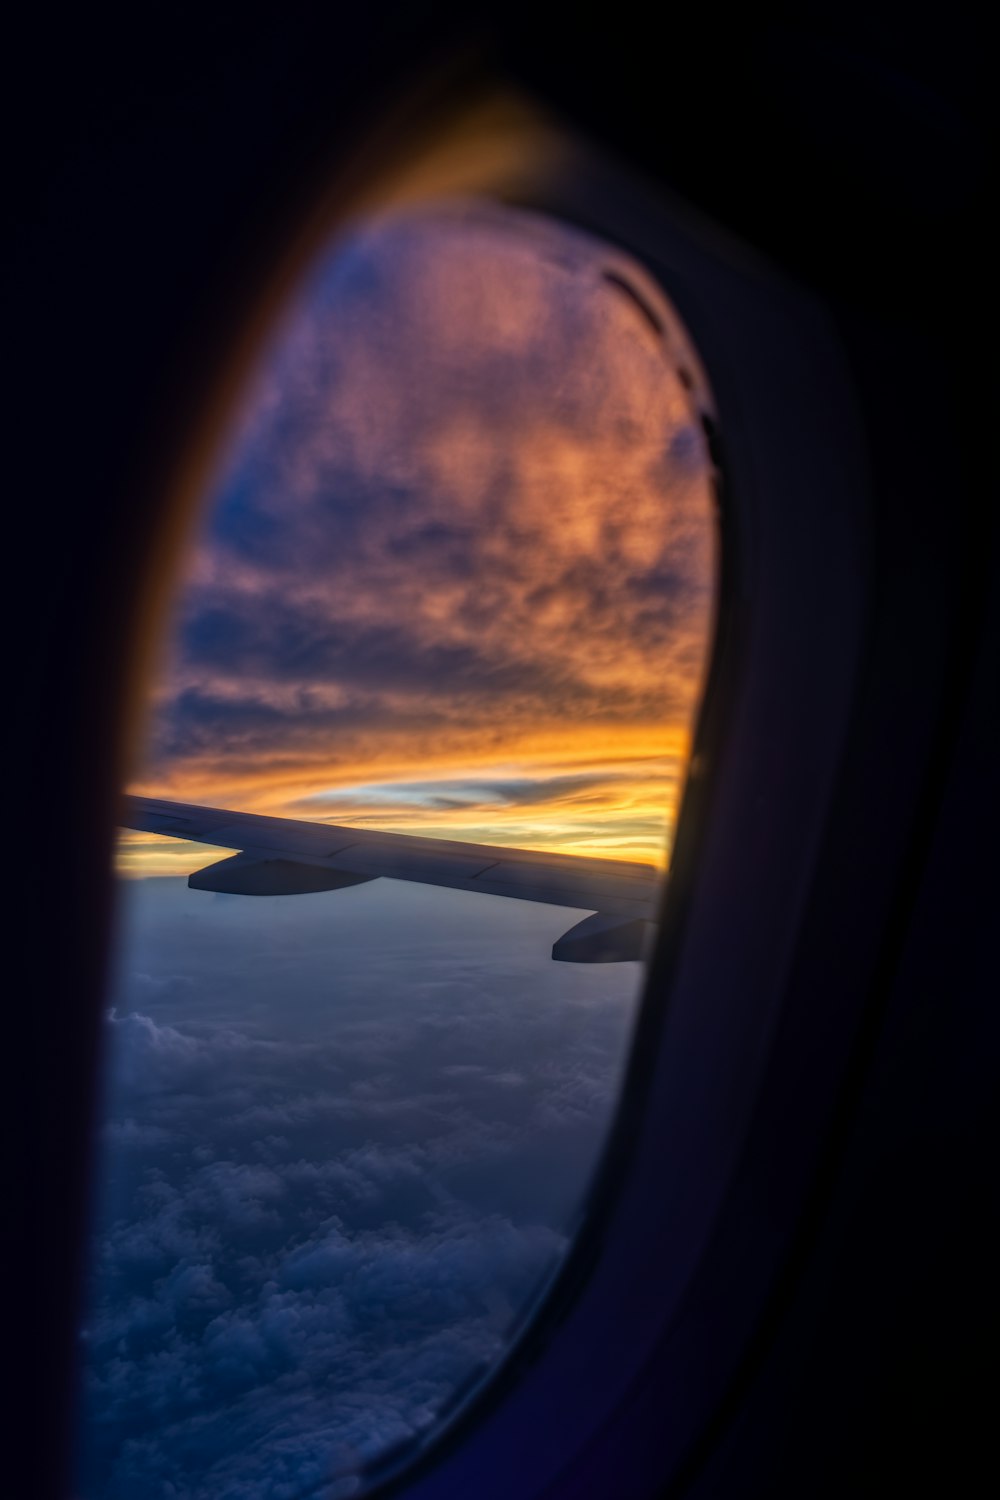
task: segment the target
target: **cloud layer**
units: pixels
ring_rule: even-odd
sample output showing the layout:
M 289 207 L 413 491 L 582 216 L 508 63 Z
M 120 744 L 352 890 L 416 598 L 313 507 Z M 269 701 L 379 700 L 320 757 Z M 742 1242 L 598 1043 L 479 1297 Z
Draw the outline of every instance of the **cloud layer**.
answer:
M 119 977 L 107 1023 L 110 1059 L 103 1143 L 105 1195 L 98 1214 L 92 1300 L 83 1338 L 86 1396 L 80 1490 L 85 1499 L 290 1500 L 321 1485 L 323 1495 L 352 1494 L 357 1470 L 378 1454 L 431 1428 L 458 1388 L 500 1357 L 524 1308 L 559 1261 L 609 1121 L 634 1004 L 635 964 L 584 969 L 550 963 L 547 950 L 567 919 L 565 911 L 389 883 L 291 900 L 209 897 L 173 880 L 148 880 L 129 887 Z

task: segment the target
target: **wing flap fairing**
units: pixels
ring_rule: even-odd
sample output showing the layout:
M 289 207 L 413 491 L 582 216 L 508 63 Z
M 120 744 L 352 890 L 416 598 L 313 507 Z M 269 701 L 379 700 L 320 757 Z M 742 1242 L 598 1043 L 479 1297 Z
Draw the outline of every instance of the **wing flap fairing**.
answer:
M 584 919 L 566 932 L 553 944 L 552 957 L 556 961 L 596 963 L 632 961 L 647 958 L 655 935 L 655 922 L 645 918 L 621 918 L 598 912 Z
M 287 860 L 250 852 L 237 854 L 193 873 L 188 878 L 188 885 L 193 889 L 219 893 L 258 896 L 294 895 L 336 890 L 367 882 L 376 877 L 347 873 L 315 863 Z

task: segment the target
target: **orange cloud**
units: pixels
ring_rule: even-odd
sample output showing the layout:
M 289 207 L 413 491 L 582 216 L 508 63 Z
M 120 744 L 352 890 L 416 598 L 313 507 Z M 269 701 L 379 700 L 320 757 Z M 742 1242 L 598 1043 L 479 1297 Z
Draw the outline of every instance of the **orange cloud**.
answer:
M 133 788 L 150 795 L 452 837 L 663 861 L 668 850 L 711 633 L 715 548 L 704 444 L 686 392 L 663 349 L 627 298 L 599 276 L 601 252 L 589 238 L 523 214 L 444 205 L 376 221 L 331 248 L 278 329 L 206 505 L 206 525 L 179 597 L 176 629 L 161 678 L 152 688 L 150 752 Z M 122 860 L 130 873 L 164 871 L 176 857 L 132 839 Z

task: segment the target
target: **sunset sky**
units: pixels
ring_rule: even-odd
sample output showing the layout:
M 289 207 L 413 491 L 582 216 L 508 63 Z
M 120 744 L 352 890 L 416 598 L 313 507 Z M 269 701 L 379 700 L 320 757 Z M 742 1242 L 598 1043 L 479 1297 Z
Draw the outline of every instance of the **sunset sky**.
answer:
M 685 391 L 657 335 L 627 294 L 601 278 L 600 247 L 587 237 L 526 214 L 469 205 L 443 205 L 367 221 L 328 247 L 277 325 L 218 458 L 152 697 L 146 758 L 129 789 L 146 795 L 393 831 L 664 862 L 710 640 L 715 546 L 703 440 Z M 119 864 L 129 874 L 182 873 L 219 855 L 135 833 L 124 837 Z

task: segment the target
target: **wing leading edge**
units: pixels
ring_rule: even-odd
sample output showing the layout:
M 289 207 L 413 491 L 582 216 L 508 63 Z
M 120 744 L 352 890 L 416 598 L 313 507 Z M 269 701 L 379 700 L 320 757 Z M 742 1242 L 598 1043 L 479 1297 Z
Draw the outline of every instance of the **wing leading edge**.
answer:
M 644 957 L 651 940 L 660 879 L 654 867 L 615 860 L 552 854 L 300 821 L 137 797 L 125 797 L 121 824 L 132 830 L 181 838 L 238 852 L 188 877 L 193 889 L 248 895 L 286 895 L 337 889 L 385 877 L 593 911 L 553 945 L 553 959 L 576 962 L 622 961 Z

